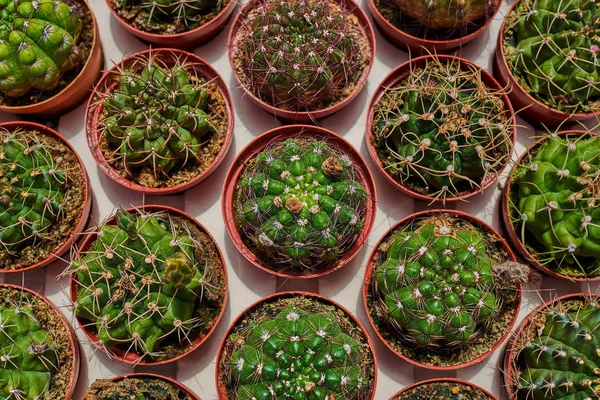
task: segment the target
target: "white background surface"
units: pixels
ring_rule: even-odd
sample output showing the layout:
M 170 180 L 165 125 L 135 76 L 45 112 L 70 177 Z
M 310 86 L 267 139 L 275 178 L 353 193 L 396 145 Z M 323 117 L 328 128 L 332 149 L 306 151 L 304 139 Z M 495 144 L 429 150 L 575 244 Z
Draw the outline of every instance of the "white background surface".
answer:
M 235 128 L 233 144 L 222 165 L 204 182 L 183 194 L 166 197 L 141 195 L 121 187 L 107 178 L 98 170 L 88 148 L 83 127 L 85 104 L 61 118 L 57 130 L 72 143 L 83 160 L 91 181 L 93 196 L 93 222 L 101 221 L 118 206 L 150 204 L 165 204 L 181 209 L 197 218 L 213 235 L 224 253 L 229 275 L 229 301 L 223 318 L 210 339 L 195 352 L 176 363 L 156 368 L 135 368 L 109 359 L 86 343 L 82 332 L 78 332 L 83 350 L 81 374 L 74 399 L 81 399 L 87 386 L 96 379 L 132 372 L 152 372 L 176 378 L 188 386 L 204 400 L 217 398 L 214 380 L 216 355 L 220 341 L 230 323 L 244 308 L 264 296 L 284 290 L 307 290 L 332 298 L 346 307 L 362 321 L 373 340 L 379 365 L 379 376 L 376 399 L 387 399 L 402 388 L 414 382 L 435 377 L 455 377 L 473 382 L 489 390 L 500 399 L 506 399 L 501 371 L 502 347 L 481 364 L 456 371 L 438 372 L 416 368 L 395 356 L 376 337 L 368 322 L 362 302 L 361 288 L 366 262 L 372 247 L 393 223 L 413 212 L 427 209 L 427 204 L 414 201 L 396 191 L 376 170 L 368 155 L 364 140 L 366 112 L 371 94 L 389 71 L 408 59 L 408 54 L 386 41 L 375 28 L 377 50 L 373 68 L 365 88 L 347 108 L 321 122 L 323 127 L 333 130 L 347 139 L 359 150 L 372 170 L 376 182 L 378 198 L 377 217 L 369 241 L 353 261 L 337 272 L 316 280 L 306 281 L 286 281 L 263 272 L 246 261 L 236 250 L 225 231 L 221 214 L 221 191 L 227 169 L 238 152 L 250 141 L 263 132 L 281 124 L 277 120 L 252 104 L 244 97 L 232 74 L 226 53 L 228 28 L 214 39 L 193 51 L 216 68 L 231 89 L 235 111 Z M 125 57 L 147 48 L 145 44 L 127 32 L 112 18 L 105 2 L 101 0 L 89 0 L 98 21 L 105 57 L 105 69 Z M 22 275 L 0 276 L 0 282 L 20 283 L 47 296 L 67 313 L 67 280 L 57 281 L 56 276 L 66 267 L 64 262 L 56 262 L 50 267 Z M 519 321 L 544 298 L 549 300 L 553 295 L 588 290 L 597 291 L 596 286 L 590 288 L 585 284 L 574 284 L 545 277 L 542 282 L 525 290 Z M 460 55 L 491 71 L 492 58 L 501 21 L 509 5 L 505 3 L 486 34 L 460 51 Z M 454 207 L 483 219 L 499 230 L 499 190 L 495 188 Z M 527 140 L 535 132 L 519 117 L 518 155 L 524 151 Z M 0 113 L 0 120 L 10 120 L 16 117 Z

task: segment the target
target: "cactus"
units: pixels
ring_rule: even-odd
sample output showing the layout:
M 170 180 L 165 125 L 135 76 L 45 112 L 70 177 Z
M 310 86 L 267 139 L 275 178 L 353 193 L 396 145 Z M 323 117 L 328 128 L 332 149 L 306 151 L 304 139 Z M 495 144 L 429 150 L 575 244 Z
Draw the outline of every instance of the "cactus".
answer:
M 422 0 L 411 1 L 407 0 L 395 0 L 395 3 L 402 17 L 408 16 L 413 19 L 421 26 L 427 29 L 438 30 L 456 30 L 460 32 L 466 32 L 469 27 L 487 18 L 499 6 L 496 2 L 489 0 L 448 0 L 437 2 Z
M 549 135 L 525 155 L 510 176 L 511 188 L 509 195 L 509 213 L 516 231 L 522 242 L 536 261 L 550 269 L 571 278 L 587 278 L 600 276 L 600 230 L 597 225 L 600 220 L 600 212 L 597 199 L 600 194 L 600 139 L 591 133 L 583 132 L 579 134 Z
M 226 341 L 227 356 L 221 359 L 221 371 L 225 371 L 229 399 L 245 400 L 258 399 L 367 399 L 373 390 L 373 359 L 365 337 L 345 315 L 335 308 L 306 297 L 298 296 L 265 304 L 245 319 L 249 324 L 229 335 Z
M 81 58 L 79 46 L 82 23 L 77 14 L 77 6 L 57 0 L 38 0 L 32 1 L 0 0 L 0 91 L 3 95 L 11 97 L 20 97 L 33 90 L 48 91 L 57 87 L 63 74 L 79 65 Z
M 115 214 L 116 225 L 102 224 L 98 229 L 97 237 L 91 248 L 77 255 L 64 273 L 76 275 L 77 295 L 73 305 L 76 316 L 85 321 L 84 326 L 96 332 L 98 337 L 97 345 L 112 355 L 116 349 L 139 356 L 138 361 L 152 361 L 168 359 L 185 352 L 194 340 L 211 328 L 222 304 L 224 288 L 219 279 L 219 272 L 222 268 L 218 254 L 207 236 L 189 223 L 166 213 L 132 212 L 120 210 Z
M 391 400 L 475 400 L 495 400 L 479 388 L 460 382 L 447 381 L 443 380 L 424 382 L 408 390 L 403 391 L 398 395 L 392 398 Z
M 303 112 L 323 109 L 347 97 L 359 83 L 362 72 L 371 61 L 368 57 L 370 51 L 366 35 L 358 23 L 358 19 L 342 4 L 320 0 L 292 0 L 284 2 L 277 0 L 257 0 L 253 9 L 244 16 L 233 42 L 232 57 L 235 70 L 243 85 L 259 99 L 280 109 Z
M 237 185 L 237 193 L 234 204 L 236 222 L 246 244 L 274 270 L 290 270 L 302 273 L 310 273 L 329 264 L 348 250 L 355 243 L 363 225 L 367 199 L 366 191 L 359 182 L 360 175 L 347 156 L 320 140 L 299 138 L 276 142 L 267 147 L 250 161 L 243 171 Z
M 401 184 L 434 200 L 444 200 L 464 195 L 466 191 L 482 190 L 486 183 L 496 178 L 509 160 L 512 149 L 513 122 L 501 97 L 504 92 L 487 87 L 482 81 L 481 70 L 461 65 L 459 60 L 442 60 L 432 56 L 421 66 L 412 67 L 408 76 L 396 85 L 386 89 L 380 101 L 374 105 L 372 142 L 386 171 Z
M 585 0 L 550 1 L 532 0 L 522 0 L 508 17 L 503 34 L 503 42 L 505 58 L 510 70 L 521 86 L 535 99 L 552 108 L 570 113 L 587 113 L 600 111 L 600 62 L 598 58 L 600 42 L 596 33 L 600 16 L 600 11 L 596 2 Z
M 107 380 L 103 379 L 95 381 L 88 389 L 86 396 L 84 400 L 118 400 L 125 399 L 148 400 L 192 400 L 190 396 L 182 392 L 165 380 L 147 377 L 129 377 L 118 381 Z

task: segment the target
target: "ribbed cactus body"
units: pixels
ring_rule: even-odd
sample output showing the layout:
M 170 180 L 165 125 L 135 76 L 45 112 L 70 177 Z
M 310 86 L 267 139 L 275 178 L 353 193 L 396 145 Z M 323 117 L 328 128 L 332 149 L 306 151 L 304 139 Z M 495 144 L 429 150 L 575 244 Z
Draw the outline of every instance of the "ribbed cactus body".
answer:
M 78 42 L 82 27 L 74 7 L 59 0 L 40 0 L 30 1 L 0 0 L 0 91 L 7 96 L 19 97 L 33 89 L 50 90 L 57 86 L 63 73 L 77 66 L 80 60 Z
M 430 29 L 451 29 L 466 30 L 466 28 L 480 20 L 487 17 L 488 12 L 492 6 L 488 0 L 444 0 L 440 1 L 422 0 L 410 1 L 412 0 L 396 0 L 399 10 L 404 14 L 414 19 L 423 26 Z
M 220 0 L 160 0 L 156 1 L 140 0 L 134 0 L 135 5 L 148 13 L 150 18 L 156 22 L 162 22 L 176 24 L 174 25 L 192 26 L 196 25 L 202 14 L 205 14 L 218 6 Z
M 98 380 L 93 383 L 87 392 L 85 400 L 123 400 L 127 399 L 144 400 L 187 400 L 191 398 L 184 394 L 168 382 L 164 380 L 154 378 L 130 377 L 116 382 L 109 380 Z

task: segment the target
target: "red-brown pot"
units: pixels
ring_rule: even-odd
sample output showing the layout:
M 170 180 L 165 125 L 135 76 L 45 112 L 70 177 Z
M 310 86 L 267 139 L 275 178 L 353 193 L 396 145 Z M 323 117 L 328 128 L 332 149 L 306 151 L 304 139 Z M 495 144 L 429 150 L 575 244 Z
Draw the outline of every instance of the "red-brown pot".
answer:
M 375 220 L 376 206 L 376 193 L 374 180 L 365 162 L 359 152 L 347 141 L 333 132 L 323 128 L 309 125 L 289 125 L 273 129 L 259 136 L 248 144 L 238 155 L 231 166 L 226 177 L 222 195 L 222 213 L 228 234 L 238 251 L 251 263 L 262 270 L 279 277 L 305 279 L 321 277 L 338 270 L 352 260 L 366 242 Z M 328 266 L 306 275 L 286 273 L 270 269 L 267 263 L 263 261 L 246 246 L 236 225 L 233 211 L 236 187 L 239 178 L 245 167 L 247 162 L 258 154 L 268 145 L 276 141 L 283 140 L 300 135 L 316 137 L 332 144 L 350 157 L 361 178 L 361 182 L 367 193 L 367 209 L 362 231 L 351 248 Z
M 499 1 L 492 15 L 488 17 L 485 23 L 476 30 L 463 36 L 451 39 L 443 40 L 435 40 L 423 38 L 411 35 L 399 29 L 381 14 L 374 1 L 375 0 L 368 0 L 367 5 L 372 16 L 376 24 L 383 36 L 396 46 L 407 49 L 414 55 L 437 54 L 449 53 L 454 50 L 462 47 L 484 34 L 499 11 L 500 7 Z
M 110 0 L 106 0 L 107 5 L 113 16 L 119 23 L 122 27 L 137 37 L 157 48 L 174 48 L 186 50 L 190 50 L 200 45 L 209 41 L 219 34 L 229 19 L 237 4 L 236 0 L 229 0 L 228 4 L 212 19 L 201 25 L 191 30 L 173 34 L 163 34 L 147 32 L 135 27 L 119 16 L 112 6 Z
M 380 239 L 372 249 L 366 269 L 363 284 L 363 303 L 370 322 L 376 334 L 389 350 L 405 361 L 415 366 L 432 370 L 445 371 L 451 371 L 460 369 L 474 365 L 482 361 L 491 355 L 504 341 L 509 335 L 516 321 L 521 304 L 522 296 L 522 292 L 519 284 L 519 291 L 515 306 L 516 312 L 506 331 L 496 343 L 484 353 L 469 361 L 461 364 L 447 366 L 431 365 L 419 362 L 408 357 L 395 350 L 380 332 L 377 325 L 373 319 L 368 304 L 368 300 L 371 282 L 374 270 L 374 265 L 373 261 L 381 251 L 379 248 L 383 241 L 393 232 L 414 219 L 430 216 L 437 214 L 451 214 L 464 219 L 476 226 L 480 226 L 499 239 L 498 243 L 507 254 L 510 261 L 516 261 L 515 256 L 511 249 L 502 236 L 493 228 L 485 222 L 462 211 L 445 209 L 435 209 L 414 213 L 404 218 L 392 226 Z
M 352 0 L 335 0 L 356 16 L 363 30 L 369 44 L 369 53 L 370 63 L 363 70 L 356 86 L 350 94 L 342 100 L 328 107 L 318 110 L 301 112 L 281 109 L 259 99 L 242 81 L 236 72 L 233 54 L 233 49 L 237 46 L 236 41 L 237 33 L 245 17 L 255 6 L 260 0 L 251 0 L 242 8 L 234 20 L 228 39 L 228 53 L 229 59 L 233 73 L 240 87 L 244 90 L 245 96 L 262 109 L 286 122 L 301 124 L 309 124 L 333 114 L 345 107 L 358 95 L 366 83 L 367 79 L 372 67 L 375 57 L 376 44 L 373 29 L 368 18 L 362 9 Z
M 227 86 L 222 78 L 215 69 L 211 67 L 209 63 L 194 54 L 178 49 L 151 49 L 134 54 L 114 66 L 102 76 L 87 104 L 84 124 L 89 148 L 100 169 L 110 178 L 118 184 L 135 191 L 150 195 L 166 195 L 178 193 L 191 188 L 204 180 L 217 169 L 225 157 L 231 145 L 233 137 L 234 121 L 233 103 Z M 118 172 L 105 158 L 100 147 L 101 139 L 101 132 L 98 127 L 99 119 L 104 108 L 99 100 L 106 93 L 112 90 L 117 83 L 115 79 L 118 73 L 118 69 L 129 65 L 138 58 L 150 55 L 167 63 L 174 63 L 177 58 L 182 59 L 193 64 L 194 68 L 198 74 L 216 83 L 220 93 L 225 100 L 225 105 L 227 116 L 227 130 L 225 140 L 219 154 L 208 168 L 195 177 L 188 181 L 171 187 L 150 188 L 139 184 L 122 176 Z
M 139 207 L 130 208 L 125 211 L 133 213 L 139 210 L 152 213 L 155 212 L 165 212 L 170 215 L 186 219 L 209 237 L 213 243 L 220 257 L 223 269 L 225 288 L 225 292 L 220 312 L 210 330 L 202 337 L 196 338 L 185 352 L 173 358 L 159 361 L 150 362 L 138 361 L 139 357 L 136 353 L 129 353 L 120 349 L 113 349 L 110 357 L 125 363 L 137 366 L 155 366 L 170 363 L 178 360 L 192 353 L 206 341 L 214 331 L 219 323 L 224 313 L 226 307 L 228 296 L 228 278 L 225 260 L 218 244 L 208 230 L 199 222 L 191 216 L 182 211 L 168 206 L 158 205 L 147 205 Z M 90 331 L 82 318 L 76 317 L 78 323 L 81 329 L 93 345 L 100 351 L 105 352 L 105 348 L 97 344 L 98 338 L 97 333 Z M 79 249 L 80 252 L 85 252 L 93 245 L 97 236 L 98 230 L 96 227 L 85 239 Z M 72 274 L 69 279 L 69 290 L 71 303 L 77 299 L 78 285 L 75 274 Z M 116 225 L 115 217 L 113 214 L 105 223 L 109 225 Z
M 22 291 L 38 298 L 46 304 L 61 318 L 63 325 L 69 332 L 69 345 L 73 352 L 73 370 L 69 379 L 69 384 L 66 395 L 64 399 L 54 399 L 57 400 L 71 400 L 74 391 L 76 386 L 79 375 L 81 362 L 79 342 L 73 329 L 65 317 L 60 311 L 57 306 L 53 304 L 50 300 L 41 294 L 24 287 L 12 284 L 4 283 L 0 283 L 0 288 L 11 288 L 17 291 Z
M 84 101 L 91 93 L 93 87 L 99 76 L 103 63 L 103 54 L 97 22 L 87 0 L 80 0 L 82 5 L 86 7 L 91 18 L 92 26 L 82 28 L 92 31 L 93 36 L 90 54 L 82 69 L 74 80 L 61 91 L 55 95 L 43 101 L 23 106 L 16 106 L 0 105 L 0 110 L 20 115 L 31 115 L 45 117 L 51 117 L 62 116 L 73 109 Z
M 461 384 L 467 386 L 481 392 L 493 400 L 498 400 L 496 396 L 493 395 L 488 391 L 472 383 L 463 380 L 452 378 L 439 378 L 435 379 L 431 379 L 415 383 L 412 384 L 396 393 L 390 400 L 394 400 L 398 398 L 402 394 L 422 385 L 431 384 L 433 383 L 444 382 Z
M 375 91 L 369 105 L 367 117 L 365 138 L 368 150 L 371 157 L 381 174 L 397 189 L 402 193 L 418 200 L 430 202 L 441 201 L 432 196 L 425 195 L 415 191 L 395 180 L 385 169 L 383 164 L 377 154 L 377 149 L 372 145 L 373 131 L 374 105 L 381 100 L 386 90 L 395 86 L 409 75 L 413 69 L 418 67 L 436 58 L 442 61 L 456 61 L 467 68 L 473 68 L 481 71 L 481 75 L 482 81 L 485 85 L 493 90 L 502 90 L 502 86 L 496 81 L 492 75 L 473 63 L 465 59 L 448 55 L 438 55 L 436 56 L 428 55 L 415 58 L 402 64 L 390 72 L 379 85 Z M 487 181 L 481 183 L 481 189 L 463 192 L 458 196 L 445 198 L 445 202 L 462 201 L 467 199 L 480 193 L 491 186 L 497 180 L 497 176 L 490 176 Z M 515 113 L 507 95 L 503 93 L 501 97 L 509 117 L 512 122 L 512 140 L 513 148 L 516 141 L 517 131 L 515 119 Z M 499 176 L 508 164 L 510 157 L 507 157 L 507 160 L 503 167 L 497 172 Z
M 540 271 L 552 277 L 569 280 L 575 282 L 585 282 L 600 281 L 600 276 L 592 278 L 586 278 L 570 277 L 566 275 L 560 274 L 543 265 L 537 260 L 533 256 L 525 246 L 517 232 L 510 216 L 511 211 L 509 205 L 511 183 L 510 174 L 506 181 L 502 195 L 501 206 L 502 220 L 507 234 L 513 246 L 521 256 L 528 263 Z M 542 138 L 533 143 L 518 159 L 510 173 L 520 165 L 525 157 L 532 152 L 535 148 L 548 139 Z M 557 133 L 557 135 L 582 135 L 586 134 L 593 135 L 597 134 L 591 131 L 575 130 L 566 130 Z
M 508 66 L 505 58 L 503 44 L 503 38 L 507 19 L 514 11 L 520 1 L 516 1 L 511 7 L 504 20 L 500 28 L 494 60 L 494 75 L 503 88 L 507 88 L 508 96 L 515 109 L 517 109 L 519 115 L 535 126 L 555 127 L 566 121 L 585 121 L 590 120 L 596 117 L 597 113 L 592 112 L 588 113 L 576 113 L 572 114 L 549 107 L 536 99 L 525 90 L 517 81 Z
M 84 196 L 85 194 L 83 209 L 75 228 L 68 239 L 54 251 L 52 255 L 41 261 L 28 267 L 11 270 L 0 268 L 0 273 L 19 273 L 38 268 L 44 267 L 55 261 L 65 254 L 78 239 L 86 227 L 89 220 L 92 202 L 91 188 L 88 176 L 86 172 L 84 164 L 74 148 L 64 137 L 54 130 L 47 127 L 47 126 L 32 122 L 22 121 L 13 121 L 11 122 L 0 123 L 0 129 L 4 129 L 11 131 L 20 128 L 28 129 L 38 131 L 60 141 L 72 151 L 81 167 L 83 176 L 84 186 Z
M 239 315 L 236 318 L 229 327 L 220 344 L 216 361 L 216 366 L 215 380 L 217 388 L 218 400 L 230 400 L 228 391 L 221 379 L 220 363 L 223 356 L 224 347 L 229 336 L 233 330 L 244 318 L 251 311 L 261 304 L 279 299 L 288 297 L 305 296 L 334 306 L 343 311 L 345 315 L 359 327 L 369 346 L 373 360 L 374 376 L 372 386 L 373 390 L 368 400 L 374 400 L 378 374 L 377 361 L 373 344 L 364 327 L 356 317 L 340 304 L 328 298 L 318 294 L 302 291 L 288 291 L 272 294 L 257 301 L 248 307 Z
M 168 377 L 150 373 L 132 373 L 130 374 L 120 375 L 109 379 L 113 382 L 118 382 L 127 379 L 153 379 L 165 381 L 178 390 L 186 395 L 192 400 L 200 400 L 200 397 L 195 394 L 191 389 L 179 382 L 175 380 Z M 87 400 L 87 395 L 86 393 L 81 400 Z

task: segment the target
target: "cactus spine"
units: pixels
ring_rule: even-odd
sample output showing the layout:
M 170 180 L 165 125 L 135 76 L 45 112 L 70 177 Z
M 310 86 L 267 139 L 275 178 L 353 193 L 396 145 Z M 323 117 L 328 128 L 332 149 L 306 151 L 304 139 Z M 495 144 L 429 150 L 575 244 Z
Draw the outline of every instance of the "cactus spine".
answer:
M 437 2 L 426 0 L 395 0 L 396 5 L 401 13 L 413 19 L 422 26 L 428 29 L 437 30 L 454 30 L 466 32 L 468 27 L 481 21 L 488 17 L 491 11 L 499 6 L 494 2 L 487 0 L 446 0 Z

